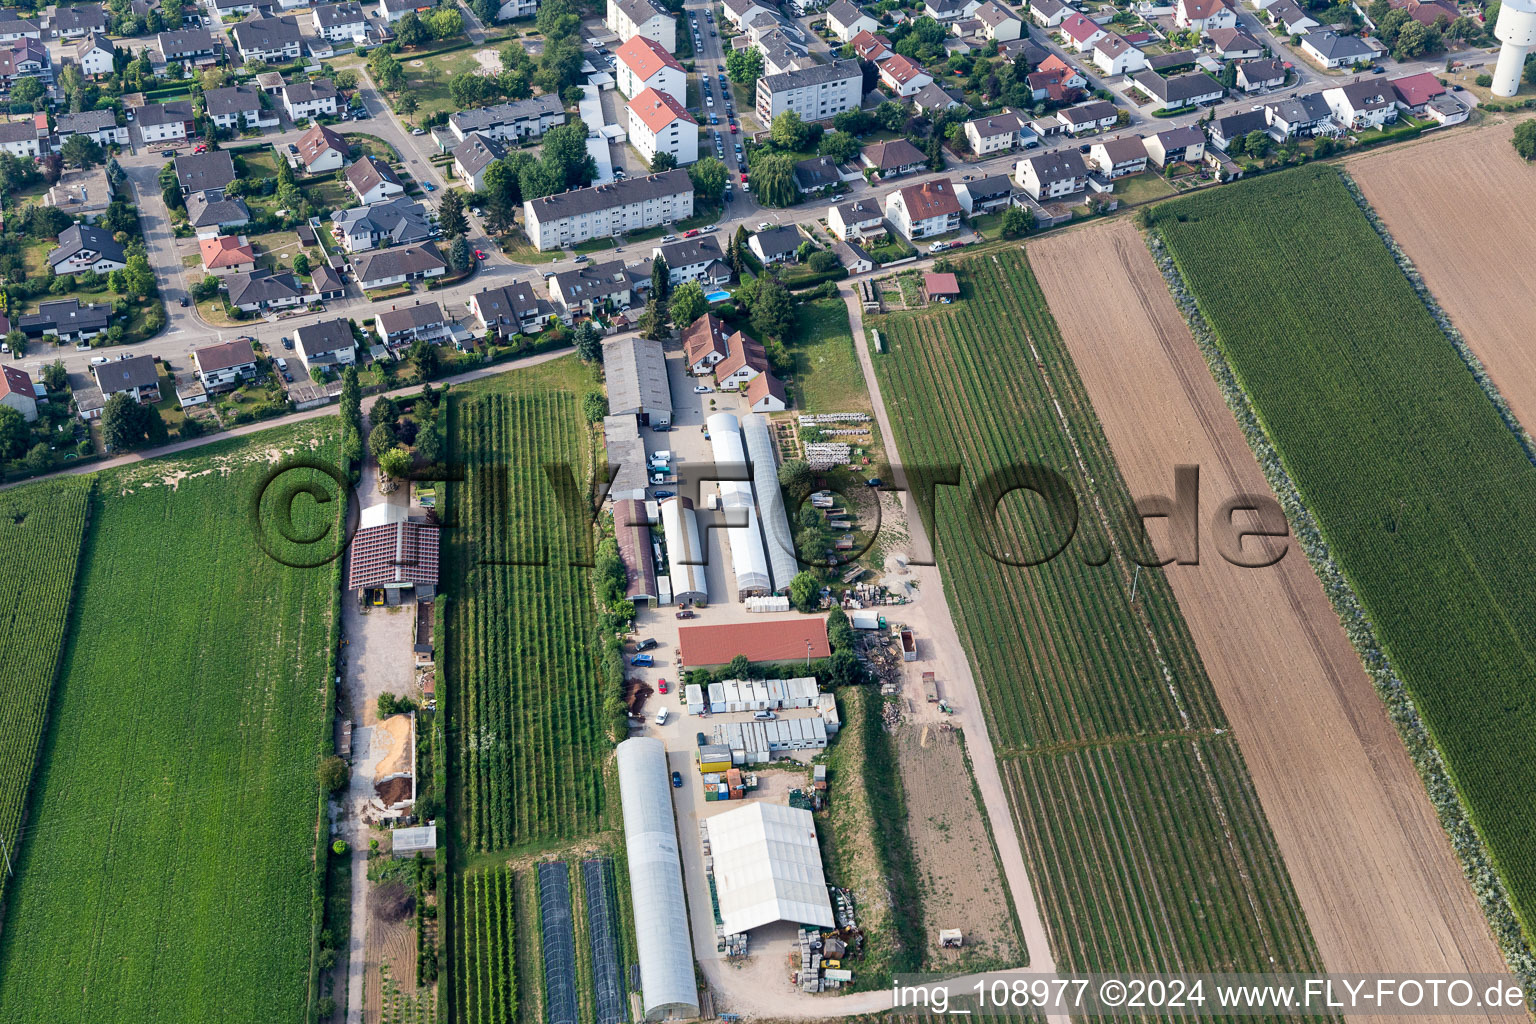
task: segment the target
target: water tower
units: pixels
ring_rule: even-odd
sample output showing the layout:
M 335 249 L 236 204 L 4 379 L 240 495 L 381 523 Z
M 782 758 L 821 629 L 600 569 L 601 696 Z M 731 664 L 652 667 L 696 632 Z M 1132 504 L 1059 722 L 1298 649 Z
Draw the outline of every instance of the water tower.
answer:
M 1526 59 L 1536 45 L 1536 0 L 1503 0 L 1493 34 L 1503 43 L 1493 78 L 1491 90 L 1495 95 L 1507 97 L 1516 95 Z

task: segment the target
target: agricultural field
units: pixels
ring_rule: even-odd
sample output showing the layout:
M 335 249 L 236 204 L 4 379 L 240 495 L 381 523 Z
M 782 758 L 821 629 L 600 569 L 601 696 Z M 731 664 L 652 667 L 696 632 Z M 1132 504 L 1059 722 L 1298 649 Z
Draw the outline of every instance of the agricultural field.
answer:
M 1434 132 L 1414 144 L 1369 152 L 1347 159 L 1345 166 L 1383 222 L 1423 276 L 1423 280 L 1459 330 L 1527 430 L 1536 429 L 1536 352 L 1530 344 L 1527 318 L 1508 315 L 1528 301 L 1530 292 L 1529 268 L 1536 264 L 1536 211 L 1527 203 L 1509 201 L 1532 188 L 1533 170 L 1511 147 L 1512 124 L 1500 117 L 1474 129 L 1449 134 Z M 1455 230 L 1447 232 L 1443 199 L 1416 185 L 1426 180 L 1461 181 L 1456 203 Z
M 516 1016 L 518 991 L 516 978 L 513 873 L 503 865 L 478 872 L 467 872 L 456 879 L 450 904 L 452 940 L 456 954 L 452 982 L 453 1023 L 460 1024 L 513 1020 Z
M 1332 168 L 1315 167 L 1270 176 L 1157 208 L 1158 224 L 1235 372 L 1402 679 L 1406 683 L 1499 870 L 1527 935 L 1536 934 L 1536 834 L 1527 797 L 1536 787 L 1536 708 L 1529 699 L 1529 665 L 1536 650 L 1536 616 L 1526 567 L 1536 555 L 1536 533 L 1528 514 L 1536 499 L 1536 466 L 1430 315 Z
M 91 481 L 76 476 L 0 493 L 0 557 L 10 569 L 0 587 L 0 607 L 6 610 L 7 627 L 0 639 L 0 664 L 5 666 L 0 683 L 0 846 L 15 852 L 29 783 L 33 773 L 64 638 L 80 551 L 86 528 Z M 0 868 L 0 904 L 9 879 Z
M 325 554 L 285 542 L 281 537 L 340 536 L 335 483 L 320 471 L 289 469 L 261 491 L 269 466 L 292 453 L 334 459 L 324 420 L 207 446 L 193 458 L 149 460 L 98 475 L 91 503 L 91 531 L 81 558 L 78 591 L 0 943 L 0 1018 L 11 1024 L 98 1019 L 134 1024 L 176 1020 L 264 1021 L 303 1019 L 311 996 L 312 940 L 318 929 L 317 835 L 321 805 L 316 765 L 331 748 L 331 677 L 338 616 L 338 562 L 293 569 L 266 554 L 259 543 L 295 565 Z M 303 492 L 310 486 L 332 497 L 323 505 Z
M 1169 567 L 1168 579 L 1244 756 L 1325 966 L 1334 971 L 1498 972 L 1502 961 L 1406 751 L 1310 565 L 1289 537 L 1267 542 L 1266 557 L 1280 560 L 1261 569 L 1235 566 L 1217 552 L 1211 533 L 1202 533 L 1200 564 Z M 1271 493 L 1258 463 L 1230 411 L 1141 234 L 1128 218 L 1116 218 L 1030 242 L 1027 253 L 1132 494 L 1168 493 L 1174 464 L 1199 465 L 1202 518 L 1232 495 Z M 1258 554 L 1259 537 L 1244 546 Z
M 591 558 L 591 533 L 584 506 L 563 510 L 544 465 L 570 466 L 572 481 L 585 481 L 590 462 L 587 429 L 571 392 L 519 395 L 497 394 L 451 400 L 449 427 L 451 451 L 467 472 L 465 482 L 449 487 L 454 528 L 446 532 L 448 600 L 447 666 L 452 787 L 464 842 L 469 850 L 491 850 L 590 834 L 602 823 L 604 806 L 601 769 L 609 748 L 597 660 L 590 654 L 596 622 L 588 568 L 574 564 Z
M 907 466 L 960 466 L 962 487 L 941 487 L 919 504 L 935 544 L 956 621 L 981 686 L 985 709 L 1060 967 L 1068 969 L 1310 970 L 1318 956 L 1224 716 L 1162 570 L 1134 567 L 1145 537 L 1132 526 L 1130 497 L 1023 252 L 1006 250 L 960 262 L 972 299 L 947 307 L 874 319 L 890 351 L 873 359 Z M 1029 567 L 1004 563 L 1039 560 L 1063 542 L 1065 511 L 1048 512 L 1043 500 L 976 491 L 977 481 L 1028 482 L 1023 457 L 1060 475 L 1075 494 L 1080 522 L 1060 555 Z

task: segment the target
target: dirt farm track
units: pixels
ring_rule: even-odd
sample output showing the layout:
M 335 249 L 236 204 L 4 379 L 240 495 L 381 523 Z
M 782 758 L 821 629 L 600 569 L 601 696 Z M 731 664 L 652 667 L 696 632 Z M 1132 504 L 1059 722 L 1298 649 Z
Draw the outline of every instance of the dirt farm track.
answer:
M 1071 230 L 1027 246 L 1032 263 L 1133 495 L 1171 494 L 1176 464 L 1200 466 L 1201 564 L 1168 567 L 1171 584 L 1240 746 L 1325 964 L 1330 971 L 1500 972 L 1504 965 L 1412 766 L 1305 558 L 1294 547 L 1270 569 L 1237 569 L 1219 556 L 1207 526 L 1219 503 L 1236 494 L 1270 492 L 1134 224 L 1123 218 Z
M 1421 271 L 1425 282 L 1475 352 L 1523 425 L 1536 429 L 1536 343 L 1532 342 L 1529 320 L 1532 266 L 1536 266 L 1536 211 L 1527 200 L 1536 192 L 1536 167 L 1520 159 L 1509 142 L 1516 120 L 1498 117 L 1473 130 L 1435 133 L 1428 139 L 1351 159 L 1345 165 L 1398 243 Z M 1457 183 L 1451 191 L 1432 183 Z

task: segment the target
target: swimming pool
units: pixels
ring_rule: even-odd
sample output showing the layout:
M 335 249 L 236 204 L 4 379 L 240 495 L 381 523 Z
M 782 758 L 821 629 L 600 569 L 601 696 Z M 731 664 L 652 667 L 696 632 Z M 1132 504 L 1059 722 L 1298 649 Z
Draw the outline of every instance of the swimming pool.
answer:
M 723 290 L 719 290 L 706 295 L 706 300 L 711 303 L 715 303 L 725 301 L 731 297 L 729 292 Z

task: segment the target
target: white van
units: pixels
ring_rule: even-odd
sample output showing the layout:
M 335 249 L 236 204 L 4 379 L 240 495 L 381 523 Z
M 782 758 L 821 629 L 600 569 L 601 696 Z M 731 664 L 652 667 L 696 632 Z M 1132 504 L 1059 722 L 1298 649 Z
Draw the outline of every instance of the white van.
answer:
M 669 708 L 664 706 L 657 712 L 654 720 L 656 726 L 660 727 L 665 725 L 669 718 Z

